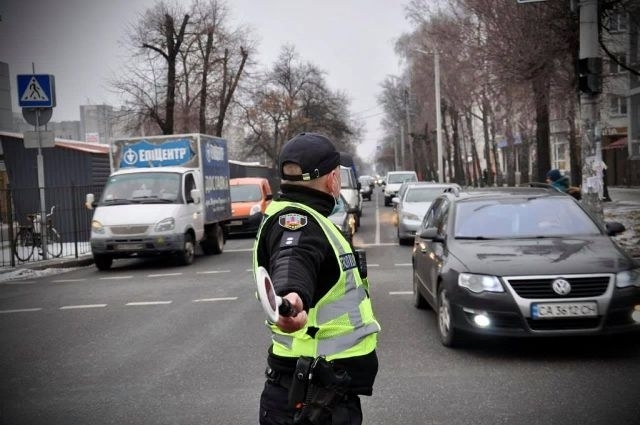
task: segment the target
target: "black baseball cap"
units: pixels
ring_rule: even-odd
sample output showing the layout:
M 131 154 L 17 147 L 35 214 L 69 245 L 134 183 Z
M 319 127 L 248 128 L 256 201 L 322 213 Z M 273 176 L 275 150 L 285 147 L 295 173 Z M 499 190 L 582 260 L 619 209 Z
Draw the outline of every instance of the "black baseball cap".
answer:
M 306 181 L 315 179 L 329 173 L 341 164 L 341 156 L 330 139 L 323 135 L 316 133 L 300 133 L 288 141 L 282 148 L 279 159 L 279 166 L 282 179 L 292 181 Z M 293 163 L 299 165 L 302 171 L 302 175 L 288 175 L 284 174 L 283 168 L 286 163 Z

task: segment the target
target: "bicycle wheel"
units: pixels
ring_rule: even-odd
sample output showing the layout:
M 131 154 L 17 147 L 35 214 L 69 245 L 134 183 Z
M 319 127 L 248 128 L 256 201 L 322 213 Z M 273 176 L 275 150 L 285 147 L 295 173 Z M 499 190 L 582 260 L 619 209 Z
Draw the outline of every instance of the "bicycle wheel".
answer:
M 61 237 L 55 228 L 49 228 L 47 234 L 47 251 L 51 257 L 57 257 L 61 256 L 63 247 Z
M 34 249 L 34 236 L 32 230 L 29 228 L 21 228 L 18 232 L 14 240 L 13 247 L 13 251 L 18 260 L 23 261 L 28 261 L 32 257 Z

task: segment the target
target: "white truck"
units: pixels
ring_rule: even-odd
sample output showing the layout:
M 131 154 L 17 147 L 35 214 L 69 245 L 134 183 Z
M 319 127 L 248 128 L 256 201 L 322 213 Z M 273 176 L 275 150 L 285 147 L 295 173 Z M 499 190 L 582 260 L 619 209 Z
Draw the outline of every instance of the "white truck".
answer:
M 204 254 L 218 254 L 222 252 L 225 241 L 225 224 L 231 217 L 231 202 L 229 180 L 229 167 L 227 145 L 225 139 L 201 134 L 181 134 L 114 140 L 110 150 L 111 173 L 99 200 L 95 200 L 94 194 L 86 194 L 86 206 L 94 211 L 91 226 L 90 242 L 95 265 L 100 270 L 108 270 L 115 258 L 144 257 L 163 255 L 174 257 L 180 264 L 189 265 L 194 261 L 196 244 L 199 243 Z

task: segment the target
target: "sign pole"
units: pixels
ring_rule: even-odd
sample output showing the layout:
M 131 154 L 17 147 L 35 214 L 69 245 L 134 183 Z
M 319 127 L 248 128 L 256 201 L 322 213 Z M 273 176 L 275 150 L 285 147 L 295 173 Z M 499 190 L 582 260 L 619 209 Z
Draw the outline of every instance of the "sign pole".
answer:
M 35 130 L 38 134 L 37 170 L 38 176 L 38 184 L 40 199 L 40 237 L 43 260 L 46 260 L 48 255 L 46 247 L 47 247 L 46 234 L 46 224 L 47 220 L 46 213 L 45 185 L 44 168 L 44 163 L 42 151 L 42 139 L 40 131 L 40 108 L 37 108 L 35 112 L 36 121 Z M 35 63 L 32 63 L 32 71 L 35 76 Z

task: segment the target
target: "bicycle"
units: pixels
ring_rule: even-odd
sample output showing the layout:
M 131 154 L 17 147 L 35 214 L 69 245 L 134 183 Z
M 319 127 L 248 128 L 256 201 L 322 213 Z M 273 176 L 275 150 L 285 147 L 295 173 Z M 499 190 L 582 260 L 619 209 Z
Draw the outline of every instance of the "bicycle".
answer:
M 26 215 L 31 224 L 26 226 L 20 226 L 13 243 L 13 251 L 15 256 L 21 261 L 27 261 L 32 257 L 36 246 L 40 249 L 40 256 L 43 252 L 42 247 L 41 218 L 40 212 Z M 61 256 L 63 247 L 61 237 L 57 230 L 53 227 L 52 216 L 54 212 L 55 206 L 52 206 L 50 213 L 46 214 L 46 249 L 48 254 L 52 257 L 56 258 Z

